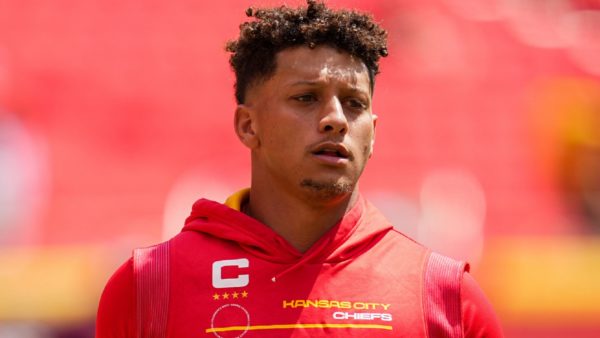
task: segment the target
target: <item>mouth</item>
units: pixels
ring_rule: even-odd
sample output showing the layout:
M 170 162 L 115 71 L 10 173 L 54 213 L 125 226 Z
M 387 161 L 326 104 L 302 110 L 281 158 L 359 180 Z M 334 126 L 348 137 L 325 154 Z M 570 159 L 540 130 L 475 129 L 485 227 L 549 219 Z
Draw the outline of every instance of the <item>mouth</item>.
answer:
M 319 145 L 312 151 L 312 154 L 316 156 L 316 158 L 324 162 L 332 164 L 341 164 L 346 162 L 352 159 L 352 155 L 349 151 L 343 144 L 339 143 L 326 142 Z

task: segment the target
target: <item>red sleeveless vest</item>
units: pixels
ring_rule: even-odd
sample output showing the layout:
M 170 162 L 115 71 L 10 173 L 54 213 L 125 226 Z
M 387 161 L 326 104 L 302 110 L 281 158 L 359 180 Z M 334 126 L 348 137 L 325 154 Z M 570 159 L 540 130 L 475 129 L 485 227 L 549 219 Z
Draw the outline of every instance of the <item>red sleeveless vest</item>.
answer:
M 392 229 L 356 256 L 320 264 L 286 265 L 257 258 L 242 250 L 239 244 L 193 232 L 184 232 L 170 241 L 155 246 L 134 251 L 134 273 L 136 281 L 138 337 L 424 337 L 462 337 L 460 290 L 461 279 L 467 265 L 428 251 Z M 288 271 L 274 280 L 273 276 L 282 271 Z

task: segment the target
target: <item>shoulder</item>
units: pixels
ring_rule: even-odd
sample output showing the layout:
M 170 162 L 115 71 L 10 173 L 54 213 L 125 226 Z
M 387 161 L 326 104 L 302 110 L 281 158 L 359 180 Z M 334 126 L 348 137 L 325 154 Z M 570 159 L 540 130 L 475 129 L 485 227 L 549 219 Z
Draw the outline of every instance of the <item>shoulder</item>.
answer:
M 425 269 L 424 288 L 425 295 L 424 300 L 424 306 L 428 324 L 428 331 L 435 336 L 462 336 L 470 338 L 488 337 L 492 338 L 503 337 L 499 322 L 491 305 L 474 279 L 468 271 L 470 267 L 466 263 L 432 252 L 428 257 Z
M 96 338 L 108 338 L 133 337 L 135 334 L 135 323 L 133 315 L 135 314 L 135 292 L 133 270 L 133 259 L 129 258 L 111 277 L 105 287 L 100 300 L 97 316 L 96 325 Z
M 377 246 L 385 252 L 381 255 L 391 255 L 400 260 L 404 260 L 409 259 L 418 260 L 422 262 L 427 259 L 430 253 L 429 249 L 403 233 L 393 228 L 382 237 Z
M 166 311 L 157 311 L 157 305 L 164 306 L 163 300 L 168 298 L 169 291 L 170 241 L 166 241 L 152 246 L 135 249 L 131 258 L 119 267 L 111 277 L 105 287 L 100 300 L 96 323 L 96 338 L 123 338 L 136 336 L 138 323 L 145 323 L 138 319 L 138 309 L 152 309 L 151 314 L 165 315 Z M 143 318 L 147 317 L 147 311 L 142 311 Z M 152 292 L 147 293 L 148 289 Z
M 462 319 L 465 336 L 469 338 L 482 337 L 489 337 L 494 338 L 503 336 L 500 323 L 489 301 L 473 277 L 469 273 L 465 272 L 461 283 Z

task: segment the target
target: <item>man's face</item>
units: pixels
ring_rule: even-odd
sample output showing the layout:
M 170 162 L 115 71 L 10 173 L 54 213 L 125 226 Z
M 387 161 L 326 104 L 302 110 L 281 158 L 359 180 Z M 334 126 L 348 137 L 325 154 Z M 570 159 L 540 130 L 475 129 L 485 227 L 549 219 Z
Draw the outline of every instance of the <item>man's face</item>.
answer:
M 372 151 L 376 117 L 372 114 L 369 75 L 366 66 L 357 58 L 328 46 L 319 46 L 313 49 L 306 47 L 289 48 L 278 53 L 276 60 L 276 71 L 269 79 L 253 86 L 248 90 L 246 102 L 238 111 L 245 109 L 250 121 L 245 126 L 251 128 L 252 142 L 243 142 L 252 149 L 253 185 L 260 182 L 276 188 L 285 189 L 293 193 L 312 197 L 329 198 L 344 196 L 353 191 Z M 240 125 L 238 117 L 236 125 Z

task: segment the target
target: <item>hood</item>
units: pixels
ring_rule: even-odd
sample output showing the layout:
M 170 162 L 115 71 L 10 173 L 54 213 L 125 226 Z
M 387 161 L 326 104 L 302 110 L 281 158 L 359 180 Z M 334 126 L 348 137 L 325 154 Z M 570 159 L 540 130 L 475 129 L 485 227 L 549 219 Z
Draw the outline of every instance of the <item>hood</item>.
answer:
M 261 259 L 276 263 L 294 264 L 273 278 L 280 276 L 306 263 L 335 263 L 350 259 L 360 254 L 372 246 L 392 228 L 391 224 L 381 215 L 379 211 L 360 195 L 354 206 L 344 215 L 342 219 L 319 239 L 310 249 L 303 253 L 296 249 L 269 227 L 239 211 L 220 203 L 205 199 L 200 199 L 195 203 L 182 231 L 194 231 L 229 241 L 235 242 L 248 253 Z

